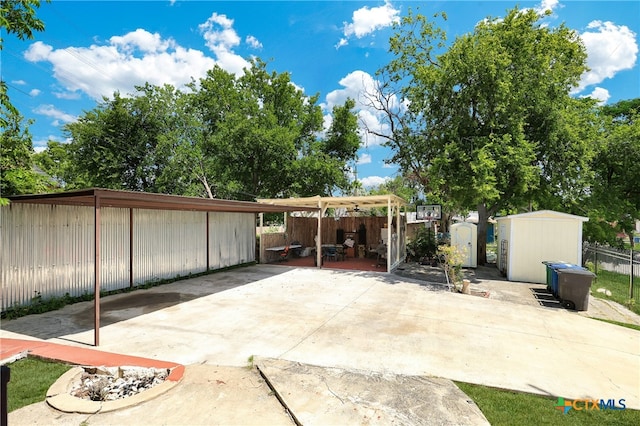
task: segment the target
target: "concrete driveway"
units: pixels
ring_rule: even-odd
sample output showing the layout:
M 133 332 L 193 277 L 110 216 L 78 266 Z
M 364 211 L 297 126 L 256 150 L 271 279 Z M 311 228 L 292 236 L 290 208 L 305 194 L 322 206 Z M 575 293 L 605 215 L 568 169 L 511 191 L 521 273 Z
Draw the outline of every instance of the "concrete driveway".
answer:
M 176 362 L 186 365 L 197 364 L 246 366 L 250 356 L 295 362 L 309 365 L 383 374 L 438 377 L 539 394 L 569 398 L 625 399 L 627 408 L 640 409 L 640 332 L 598 321 L 565 310 L 525 305 L 438 290 L 439 286 L 391 274 L 292 268 L 266 265 L 257 265 L 177 282 L 147 290 L 103 298 L 100 350 Z M 1 337 L 14 337 L 16 333 L 66 344 L 83 345 L 93 342 L 92 303 L 80 303 L 55 312 L 2 322 Z

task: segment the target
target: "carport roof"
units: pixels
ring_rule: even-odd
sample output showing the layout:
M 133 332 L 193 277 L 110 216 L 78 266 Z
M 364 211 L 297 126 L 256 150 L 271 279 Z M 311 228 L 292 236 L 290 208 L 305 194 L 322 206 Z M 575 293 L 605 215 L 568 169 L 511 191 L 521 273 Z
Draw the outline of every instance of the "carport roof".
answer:
M 266 204 L 246 201 L 224 200 L 151 193 L 94 188 L 56 193 L 12 196 L 8 197 L 12 203 L 22 203 L 64 205 L 91 206 L 122 208 L 132 208 L 166 210 L 204 211 L 221 212 L 256 213 L 298 211 L 318 211 L 318 206 L 305 207 L 297 205 L 286 205 L 287 200 L 279 200 L 284 204 Z

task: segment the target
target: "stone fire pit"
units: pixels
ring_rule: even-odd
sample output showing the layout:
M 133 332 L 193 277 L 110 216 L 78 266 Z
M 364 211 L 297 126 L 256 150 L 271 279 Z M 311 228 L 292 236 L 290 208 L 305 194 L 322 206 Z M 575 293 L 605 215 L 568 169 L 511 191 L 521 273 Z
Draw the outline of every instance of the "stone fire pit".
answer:
M 46 402 L 51 406 L 63 412 L 90 413 L 111 411 L 140 403 L 157 396 L 174 387 L 178 382 L 167 379 L 171 372 L 171 369 L 164 369 L 122 366 L 124 367 L 77 367 L 73 368 L 63 375 L 48 389 Z

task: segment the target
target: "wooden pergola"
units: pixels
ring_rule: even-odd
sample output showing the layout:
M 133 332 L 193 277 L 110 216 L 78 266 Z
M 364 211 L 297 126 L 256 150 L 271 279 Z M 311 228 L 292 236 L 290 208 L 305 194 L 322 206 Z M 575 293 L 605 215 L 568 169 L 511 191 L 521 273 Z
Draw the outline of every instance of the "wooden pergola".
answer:
M 387 242 L 387 272 L 391 271 L 400 264 L 401 244 L 396 244 L 396 254 L 392 257 L 392 223 L 395 217 L 395 222 L 400 227 L 400 209 L 408 204 L 404 199 L 392 194 L 385 195 L 357 196 L 333 197 L 320 197 L 320 196 L 300 198 L 272 199 L 257 199 L 258 203 L 277 205 L 285 205 L 293 207 L 298 207 L 302 211 L 317 208 L 318 212 L 316 248 L 316 263 L 317 267 L 321 267 L 322 248 L 322 217 L 325 216 L 327 209 L 335 209 L 344 208 L 348 209 L 387 208 Z M 261 229 L 263 224 L 263 217 L 261 213 L 260 218 L 260 223 Z M 262 252 L 263 239 L 261 237 L 260 242 Z M 397 259 L 392 263 L 391 258 Z

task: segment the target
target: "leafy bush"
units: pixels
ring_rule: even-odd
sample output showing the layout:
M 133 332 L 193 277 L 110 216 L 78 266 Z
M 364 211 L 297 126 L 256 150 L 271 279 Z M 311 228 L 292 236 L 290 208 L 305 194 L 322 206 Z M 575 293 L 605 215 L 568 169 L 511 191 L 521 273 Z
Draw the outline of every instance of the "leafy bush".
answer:
M 437 246 L 435 237 L 431 228 L 419 228 L 414 239 L 407 244 L 407 250 L 411 258 L 417 260 L 425 258 L 432 258 L 435 254 L 437 250 Z
M 441 245 L 438 249 L 438 254 L 442 260 L 445 270 L 448 275 L 451 282 L 456 289 L 457 284 L 462 284 L 463 275 L 462 272 L 462 265 L 466 256 L 465 249 L 461 250 L 457 246 Z

